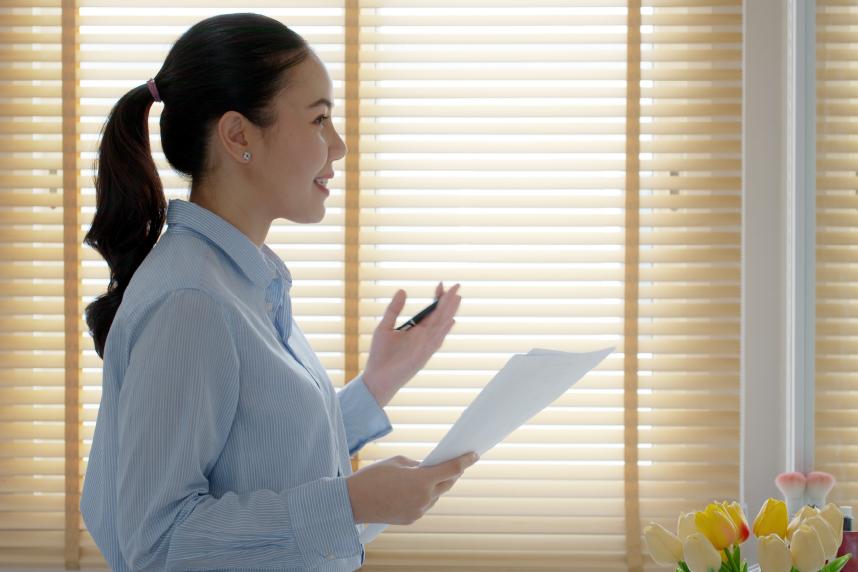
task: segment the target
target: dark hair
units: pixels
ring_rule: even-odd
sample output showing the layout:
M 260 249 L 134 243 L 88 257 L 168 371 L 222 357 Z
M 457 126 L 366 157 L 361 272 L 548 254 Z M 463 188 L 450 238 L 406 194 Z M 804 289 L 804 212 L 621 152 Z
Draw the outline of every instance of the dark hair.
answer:
M 223 114 L 230 110 L 239 112 L 259 127 L 269 127 L 276 119 L 270 102 L 286 84 L 286 71 L 305 60 L 311 50 L 302 38 L 277 20 L 257 14 L 231 14 L 212 17 L 195 24 L 180 37 L 171 49 L 161 69 L 153 79 L 164 106 L 160 119 L 161 145 L 171 167 L 198 183 L 206 173 L 208 139 L 212 128 Z M 83 241 L 102 254 L 110 269 L 110 281 L 106 292 L 87 306 L 85 314 L 97 353 L 102 359 L 106 338 L 125 291 L 134 273 L 158 240 L 165 221 L 167 201 L 150 149 L 147 120 L 154 98 L 147 85 L 143 84 L 127 92 L 114 106 L 103 128 L 97 163 L 95 216 Z

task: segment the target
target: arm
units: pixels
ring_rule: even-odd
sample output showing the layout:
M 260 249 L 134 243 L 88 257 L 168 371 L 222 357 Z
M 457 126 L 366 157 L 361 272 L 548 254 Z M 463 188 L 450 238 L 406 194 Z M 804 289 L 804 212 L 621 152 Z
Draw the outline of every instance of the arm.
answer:
M 123 554 L 131 569 L 142 570 L 222 568 L 228 567 L 313 568 L 330 559 L 359 556 L 360 549 L 345 478 L 324 478 L 282 491 L 259 490 L 244 494 L 228 493 L 217 499 L 209 493 L 208 475 L 220 456 L 234 419 L 239 397 L 239 361 L 227 319 L 218 302 L 199 290 L 183 290 L 169 294 L 149 315 L 132 346 L 119 400 L 119 452 L 117 482 L 117 530 Z
M 355 454 L 368 442 L 381 438 L 391 432 L 392 427 L 386 414 L 366 386 L 362 374 L 345 385 L 337 394 L 344 421 L 350 456 Z
M 383 318 L 374 332 L 366 371 L 347 384 L 338 394 L 344 422 L 350 454 L 354 454 L 368 442 L 379 438 L 390 432 L 392 428 L 382 408 L 391 400 L 397 391 L 417 373 L 440 346 L 454 323 L 453 319 L 462 298 L 458 294 L 459 284 L 445 292 L 440 283 L 435 293 L 438 300 L 437 309 L 418 325 L 406 332 L 394 329 L 395 322 L 405 303 L 405 292 L 400 290 L 389 305 Z

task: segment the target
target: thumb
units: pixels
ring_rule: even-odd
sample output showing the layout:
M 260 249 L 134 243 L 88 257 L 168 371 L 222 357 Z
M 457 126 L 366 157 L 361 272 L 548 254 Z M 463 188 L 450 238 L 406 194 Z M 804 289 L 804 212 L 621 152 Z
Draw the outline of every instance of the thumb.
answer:
M 379 324 L 379 328 L 390 330 L 394 328 L 396 320 L 403 308 L 407 297 L 405 291 L 399 289 L 388 306 L 382 319 Z
M 464 470 L 472 465 L 478 460 L 479 456 L 475 453 L 471 452 L 442 463 L 425 468 L 431 479 L 435 482 L 441 482 L 463 474 Z

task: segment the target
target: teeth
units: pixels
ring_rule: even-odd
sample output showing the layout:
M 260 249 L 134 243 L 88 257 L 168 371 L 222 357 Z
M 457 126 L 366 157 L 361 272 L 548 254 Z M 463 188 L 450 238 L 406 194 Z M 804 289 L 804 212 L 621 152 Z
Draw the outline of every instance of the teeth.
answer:
M 321 185 L 326 187 L 328 182 L 328 179 L 315 179 L 315 182 Z

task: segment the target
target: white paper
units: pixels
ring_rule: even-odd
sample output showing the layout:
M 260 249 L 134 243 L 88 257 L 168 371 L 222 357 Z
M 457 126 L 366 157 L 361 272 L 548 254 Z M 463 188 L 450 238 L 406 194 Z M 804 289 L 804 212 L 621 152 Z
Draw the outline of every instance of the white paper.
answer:
M 613 352 L 614 347 L 587 353 L 572 353 L 552 350 L 534 349 L 527 354 L 515 354 L 477 396 L 431 453 L 422 461 L 421 466 L 430 466 L 441 463 L 472 451 L 482 455 L 503 440 L 511 433 L 558 398 L 575 383 Z M 360 537 L 361 542 L 369 543 L 388 526 L 372 523 L 363 528 Z

